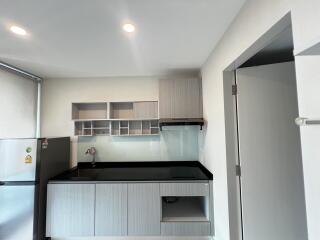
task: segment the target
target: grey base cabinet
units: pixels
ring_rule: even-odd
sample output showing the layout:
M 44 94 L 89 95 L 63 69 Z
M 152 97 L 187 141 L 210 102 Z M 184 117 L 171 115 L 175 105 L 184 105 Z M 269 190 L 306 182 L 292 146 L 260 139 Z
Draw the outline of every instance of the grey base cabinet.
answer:
M 135 236 L 143 236 L 147 235 L 152 236 L 160 235 L 160 200 L 159 187 L 160 187 L 158 183 L 150 183 L 142 184 L 139 183 L 135 184 L 128 184 L 128 235 Z
M 49 237 L 58 237 L 81 236 L 94 236 L 94 219 L 95 197 L 95 184 L 49 184 L 47 192 L 47 212 L 46 235 Z
M 142 182 L 132 183 L 128 182 L 118 183 L 102 183 L 98 182 L 88 183 L 60 183 L 49 183 L 47 197 L 47 223 L 46 236 L 59 238 L 74 237 L 109 236 L 209 236 L 213 234 L 212 193 L 211 182 L 167 182 L 157 183 L 153 182 L 149 183 Z
M 95 236 L 123 236 L 127 235 L 127 184 L 96 184 L 96 194 L 95 221 Z
M 162 222 L 161 225 L 161 235 L 166 236 L 209 236 L 210 234 L 210 223 L 208 222 Z

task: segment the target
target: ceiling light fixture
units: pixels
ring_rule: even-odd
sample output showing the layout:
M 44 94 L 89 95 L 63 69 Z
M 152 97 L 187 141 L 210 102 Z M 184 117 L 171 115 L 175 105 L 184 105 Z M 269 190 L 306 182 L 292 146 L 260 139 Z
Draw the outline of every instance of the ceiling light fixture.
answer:
M 128 24 L 124 24 L 123 26 L 123 30 L 129 33 L 131 33 L 135 31 L 135 26 L 132 24 L 126 23 Z
M 23 28 L 16 26 L 11 26 L 10 28 L 11 32 L 15 33 L 15 34 L 23 36 L 27 34 L 26 30 L 23 29 Z

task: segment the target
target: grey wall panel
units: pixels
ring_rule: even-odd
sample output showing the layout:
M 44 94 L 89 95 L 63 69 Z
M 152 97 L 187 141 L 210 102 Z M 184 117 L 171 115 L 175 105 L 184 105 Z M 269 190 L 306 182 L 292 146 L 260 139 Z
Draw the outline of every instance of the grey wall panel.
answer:
M 173 96 L 172 87 L 170 87 L 170 80 L 168 79 L 161 79 L 159 82 L 159 117 L 162 118 L 172 118 L 172 116 L 173 116 L 171 111 L 172 107 L 171 104 L 172 100 L 171 97 Z
M 95 184 L 48 184 L 47 211 L 47 224 L 46 235 L 49 237 L 88 236 L 94 236 L 94 217 L 95 195 Z
M 96 197 L 95 220 L 95 236 L 119 236 L 127 234 L 127 184 L 96 184 Z
M 143 184 L 139 183 L 137 184 L 128 184 L 128 235 L 134 236 L 153 235 L 160 235 L 160 208 L 159 183 L 149 183 Z
M 161 183 L 160 186 L 160 195 L 163 196 L 209 196 L 209 183 Z
M 161 225 L 161 235 L 168 236 L 209 236 L 210 234 L 210 223 L 208 222 L 162 222 Z
M 213 188 L 213 181 L 210 181 L 209 184 L 210 188 L 209 192 L 210 191 L 209 203 L 209 207 L 208 211 L 209 211 L 210 229 L 210 232 L 213 237 L 215 234 L 214 217 L 214 208 L 213 203 L 214 205 L 213 201 L 214 197 Z

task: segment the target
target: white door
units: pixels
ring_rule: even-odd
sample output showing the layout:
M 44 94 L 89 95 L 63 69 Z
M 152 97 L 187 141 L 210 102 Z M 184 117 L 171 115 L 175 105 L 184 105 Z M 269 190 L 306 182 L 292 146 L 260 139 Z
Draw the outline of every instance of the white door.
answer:
M 300 138 L 299 131 L 293 120 L 298 116 L 297 98 L 294 62 L 268 65 L 240 69 L 236 71 L 238 90 L 237 101 L 238 107 L 239 147 L 239 154 L 241 165 L 241 185 L 243 229 L 243 240 L 307 240 L 307 234 L 301 156 Z

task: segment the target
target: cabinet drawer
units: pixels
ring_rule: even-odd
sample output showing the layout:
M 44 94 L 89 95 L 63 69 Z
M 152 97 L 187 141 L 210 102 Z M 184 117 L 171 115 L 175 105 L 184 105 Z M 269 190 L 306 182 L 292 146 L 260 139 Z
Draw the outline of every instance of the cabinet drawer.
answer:
M 210 236 L 210 223 L 208 222 L 162 222 L 161 225 L 161 235 L 166 236 Z
M 160 195 L 163 196 L 209 196 L 209 184 L 207 183 L 161 183 L 160 186 Z

